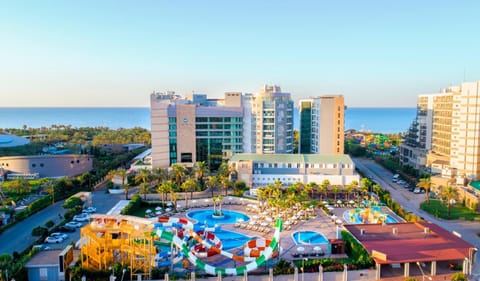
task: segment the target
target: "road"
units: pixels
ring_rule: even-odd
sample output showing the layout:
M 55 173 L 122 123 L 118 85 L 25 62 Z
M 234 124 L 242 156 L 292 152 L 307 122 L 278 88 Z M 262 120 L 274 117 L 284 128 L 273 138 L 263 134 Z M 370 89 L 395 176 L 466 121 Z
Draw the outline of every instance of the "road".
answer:
M 409 211 L 426 220 L 436 224 L 450 231 L 455 231 L 461 234 L 462 238 L 473 245 L 478 249 L 480 249 L 480 238 L 476 235 L 480 230 L 480 222 L 457 220 L 445 220 L 437 218 L 426 212 L 420 209 L 420 203 L 425 200 L 425 194 L 415 194 L 395 183 L 391 181 L 393 174 L 372 160 L 361 158 L 352 158 L 356 166 L 359 170 L 363 171 L 383 188 L 388 190 L 391 194 L 392 198 L 401 205 L 404 209 Z M 480 280 L 480 256 L 477 255 L 477 259 L 472 270 L 472 277 L 475 280 Z
M 11 254 L 15 251 L 22 252 L 35 242 L 38 238 L 31 235 L 32 229 L 38 226 L 45 227 L 45 223 L 50 220 L 54 221 L 57 226 L 63 219 L 63 215 L 66 211 L 62 206 L 64 199 L 52 205 L 22 221 L 16 224 L 12 227 L 1 234 L 0 235 L 0 255 L 6 253 Z M 116 195 L 112 194 L 107 194 L 104 189 L 104 187 L 92 192 L 92 205 L 96 207 L 98 213 L 105 213 L 116 204 L 120 200 L 125 198 L 123 194 Z M 79 229 L 75 233 L 66 233 L 70 237 L 63 242 L 58 244 L 47 244 L 51 248 L 62 248 L 71 243 L 79 240 Z

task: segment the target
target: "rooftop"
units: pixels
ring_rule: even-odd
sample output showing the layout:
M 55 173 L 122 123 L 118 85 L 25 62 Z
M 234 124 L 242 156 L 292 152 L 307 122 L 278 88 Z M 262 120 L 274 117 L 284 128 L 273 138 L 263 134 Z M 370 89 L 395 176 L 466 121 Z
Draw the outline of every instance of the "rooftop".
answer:
M 410 262 L 418 262 L 450 260 L 459 260 L 469 256 L 469 252 L 474 246 L 437 225 L 426 222 L 419 222 L 417 223 L 404 223 L 388 224 L 384 225 L 376 224 L 345 225 L 344 227 L 361 243 L 379 264 L 386 264 Z
M 348 155 L 330 155 L 308 154 L 259 154 L 241 153 L 237 153 L 229 160 L 234 162 L 241 161 L 269 162 L 288 163 L 333 163 L 350 164 L 354 163 Z

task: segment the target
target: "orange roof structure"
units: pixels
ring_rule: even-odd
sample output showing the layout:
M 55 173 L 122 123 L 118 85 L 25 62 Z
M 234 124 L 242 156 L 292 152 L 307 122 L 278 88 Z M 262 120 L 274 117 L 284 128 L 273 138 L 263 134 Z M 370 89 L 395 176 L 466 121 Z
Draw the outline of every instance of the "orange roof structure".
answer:
M 418 222 L 416 223 L 374 224 L 353 224 L 344 226 L 367 250 L 378 264 L 385 264 L 450 260 L 458 260 L 468 258 L 471 250 L 476 247 L 437 225 L 427 222 Z

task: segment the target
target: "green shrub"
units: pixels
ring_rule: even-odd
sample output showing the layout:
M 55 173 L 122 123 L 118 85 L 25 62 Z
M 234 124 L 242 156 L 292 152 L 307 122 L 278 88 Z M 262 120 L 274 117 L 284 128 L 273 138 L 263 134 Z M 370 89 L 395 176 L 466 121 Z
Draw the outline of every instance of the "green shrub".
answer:
M 15 214 L 15 221 L 21 221 L 27 218 L 31 213 L 29 209 L 28 208 L 24 210 Z
M 132 198 L 127 206 L 122 210 L 121 214 L 124 215 L 128 215 L 133 213 L 141 206 L 142 202 L 140 195 L 136 194 L 132 197 Z
M 50 228 L 54 226 L 56 224 L 51 220 L 50 220 L 46 222 L 45 225 L 46 227 Z
M 80 208 L 83 204 L 83 202 L 80 198 L 76 197 L 70 197 L 64 202 L 63 207 L 63 208 L 68 209 L 73 209 L 80 205 Z
M 31 204 L 30 204 L 29 208 L 32 213 L 35 213 L 49 206 L 52 202 L 51 196 L 46 196 L 42 198 L 35 201 Z
M 43 236 L 47 234 L 48 233 L 48 229 L 40 226 L 33 228 L 32 231 L 32 236 Z
M 455 273 L 452 277 L 451 280 L 454 281 L 468 281 L 468 279 L 466 275 L 460 272 L 457 272 L 459 273 Z

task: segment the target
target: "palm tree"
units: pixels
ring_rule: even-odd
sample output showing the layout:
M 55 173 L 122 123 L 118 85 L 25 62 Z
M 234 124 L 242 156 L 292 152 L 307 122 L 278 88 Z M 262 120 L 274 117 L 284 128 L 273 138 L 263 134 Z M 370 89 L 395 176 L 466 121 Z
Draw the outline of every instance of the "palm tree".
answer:
M 366 178 L 362 178 L 361 183 L 362 183 L 362 187 L 365 187 L 368 193 L 369 191 L 370 193 L 370 188 L 371 188 L 373 184 L 370 180 L 371 179 Z
M 429 192 L 431 189 L 433 185 L 433 184 L 431 181 L 430 175 L 425 177 L 420 179 L 416 186 L 424 189 L 425 190 L 425 194 L 427 203 L 429 203 Z
M 141 183 L 140 186 L 139 192 L 144 195 L 144 200 L 146 200 L 146 196 L 149 192 L 149 186 L 145 183 Z
M 204 184 L 204 178 L 207 173 L 208 175 L 208 168 L 206 162 L 202 161 L 200 162 L 196 162 L 195 166 L 194 167 L 195 175 L 203 190 Z
M 348 186 L 347 184 L 344 188 L 344 189 L 346 193 L 346 200 L 349 201 L 350 199 L 350 194 L 351 194 L 353 190 L 353 187 L 350 183 Z
M 140 181 L 141 183 L 146 185 L 149 180 L 150 180 L 151 176 L 151 172 L 149 170 L 145 169 L 140 169 L 138 173 L 135 176 L 135 182 L 139 182 Z
M 338 185 L 334 185 L 332 189 L 332 191 L 334 195 L 334 200 L 336 203 L 337 199 L 337 194 L 340 190 L 340 187 Z
M 230 181 L 228 177 L 222 176 L 221 175 L 219 179 L 221 187 L 224 189 L 225 189 L 225 196 L 229 195 L 228 194 L 228 189 L 230 185 Z
M 215 176 L 208 176 L 207 181 L 205 182 L 207 186 L 211 191 L 211 195 L 212 197 L 214 196 L 213 193 L 214 189 L 218 183 L 218 178 Z
M 222 208 L 223 196 L 221 195 L 220 195 L 213 197 L 212 200 L 214 204 L 214 214 L 217 215 L 222 215 Z M 217 212 L 217 205 L 218 204 L 219 209 Z
M 122 168 L 120 169 L 118 169 L 115 174 L 121 177 L 122 181 L 122 186 L 126 185 L 125 184 L 125 180 L 127 176 L 127 172 L 126 169 Z
M 309 183 L 305 186 L 306 190 L 311 192 L 311 199 L 314 199 L 315 197 L 315 193 L 318 189 L 318 186 L 316 182 L 311 182 Z
M 328 197 L 327 195 L 328 189 L 330 185 L 330 181 L 327 179 L 325 179 L 320 186 L 320 190 L 324 192 L 325 196 L 325 199 L 329 198 Z
M 162 205 L 165 206 L 165 200 L 166 194 L 172 192 L 175 186 L 173 182 L 171 181 L 166 181 L 162 183 L 158 186 L 157 192 L 161 194 L 162 201 Z
M 107 182 L 108 181 L 112 181 L 113 179 L 116 175 L 116 171 L 114 170 L 110 170 L 106 175 Z
M 359 192 L 358 187 L 359 189 L 359 185 L 358 181 L 355 180 L 350 183 L 350 184 L 352 187 L 352 192 L 355 193 L 353 194 L 357 196 L 354 196 L 358 198 L 358 194 Z
M 132 187 L 128 184 L 123 184 L 122 187 L 123 191 L 124 189 L 125 195 L 125 200 L 128 200 L 129 189 Z
M 182 184 L 183 177 L 185 176 L 186 172 L 186 171 L 185 167 L 179 164 L 173 164 L 172 167 L 172 172 L 171 174 L 173 179 L 177 186 L 181 186 Z
M 157 185 L 159 185 L 163 182 L 167 180 L 168 180 L 168 173 L 167 169 L 161 168 L 157 168 L 153 170 L 153 177 L 156 182 Z
M 457 188 L 447 184 L 447 186 L 446 187 L 442 189 L 441 193 L 443 197 L 447 200 L 448 216 L 449 217 L 450 217 L 451 201 L 457 199 L 459 194 Z
M 188 203 L 187 192 L 193 188 L 197 187 L 196 186 L 196 183 L 194 179 L 189 179 L 182 183 L 181 186 L 181 187 L 184 193 L 185 203 L 186 207 L 188 207 Z

